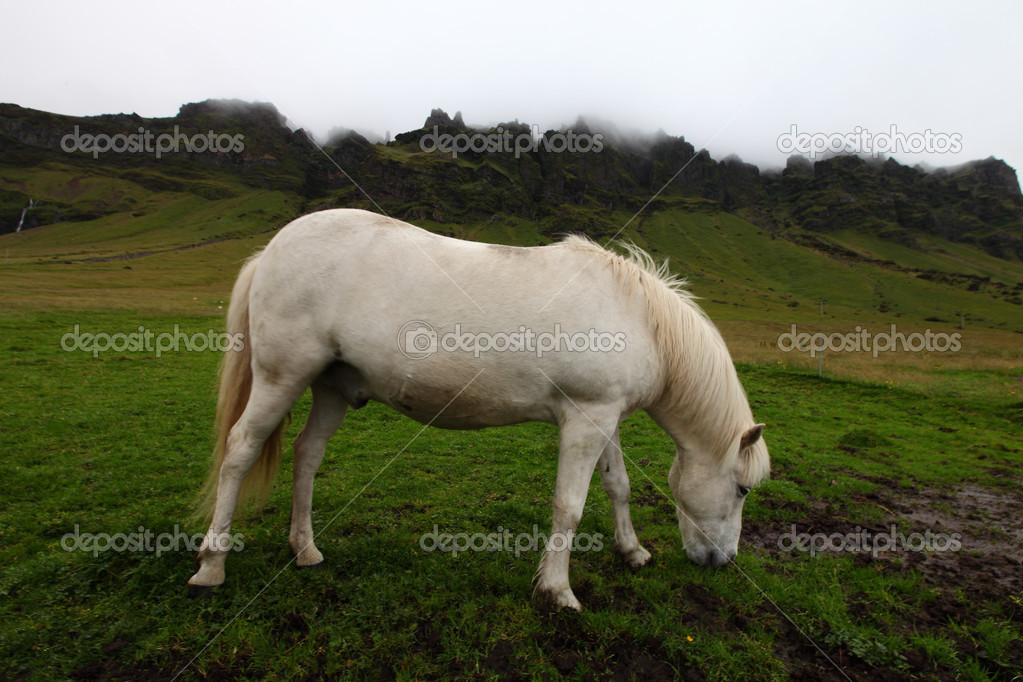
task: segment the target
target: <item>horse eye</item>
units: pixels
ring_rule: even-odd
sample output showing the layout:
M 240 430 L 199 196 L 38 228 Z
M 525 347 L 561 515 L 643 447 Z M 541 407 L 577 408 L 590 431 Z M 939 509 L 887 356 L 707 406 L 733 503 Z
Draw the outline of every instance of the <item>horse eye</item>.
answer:
M 739 496 L 742 497 L 746 496 L 750 492 L 751 488 L 746 486 L 740 485 L 737 484 L 738 492 Z

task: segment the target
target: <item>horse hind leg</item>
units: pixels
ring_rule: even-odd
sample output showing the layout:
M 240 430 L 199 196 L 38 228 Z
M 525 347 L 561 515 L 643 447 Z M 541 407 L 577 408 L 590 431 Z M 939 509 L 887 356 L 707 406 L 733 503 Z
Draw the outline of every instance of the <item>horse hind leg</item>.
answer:
M 222 584 L 224 580 L 226 555 L 231 548 L 229 541 L 231 524 L 244 479 L 260 455 L 263 445 L 284 418 L 308 384 L 298 381 L 289 383 L 271 382 L 261 374 L 255 374 L 248 400 L 243 412 L 231 430 L 227 441 L 225 455 L 219 473 L 216 501 L 212 521 L 198 554 L 200 568 L 188 581 L 193 588 L 210 587 Z
M 629 481 L 620 444 L 618 429 L 607 443 L 598 463 L 598 468 L 604 489 L 612 504 L 615 528 L 615 546 L 631 567 L 641 567 L 650 561 L 651 555 L 639 542 L 631 520 L 629 501 L 631 493 Z
M 312 384 L 312 407 L 308 418 L 294 445 L 294 479 L 291 524 L 289 536 L 289 545 L 296 558 L 296 566 L 301 567 L 310 567 L 323 563 L 323 556 L 315 546 L 311 518 L 311 510 L 314 476 L 322 461 L 328 441 L 340 426 L 349 406 L 339 391 L 318 380 Z

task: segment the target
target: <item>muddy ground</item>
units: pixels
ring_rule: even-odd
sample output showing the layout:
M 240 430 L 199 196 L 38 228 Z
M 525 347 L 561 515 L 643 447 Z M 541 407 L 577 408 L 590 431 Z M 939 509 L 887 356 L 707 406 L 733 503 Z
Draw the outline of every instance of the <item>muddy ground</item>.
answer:
M 851 525 L 841 512 L 821 503 L 801 507 L 794 520 L 787 524 L 744 524 L 743 543 L 780 558 L 799 550 L 782 551 L 792 543 L 781 539 L 794 522 L 800 533 L 847 534 L 861 528 L 873 538 L 891 536 L 893 523 L 912 548 L 925 541 L 927 531 L 932 532 L 931 547 L 945 551 L 907 551 L 904 547 L 882 552 L 886 542 L 864 544 L 869 550 L 853 553 L 856 564 L 874 566 L 878 571 L 921 572 L 924 587 L 936 590 L 939 596 L 925 604 L 910 621 L 901 625 L 907 632 L 943 630 L 955 641 L 962 658 L 975 656 L 993 679 L 1010 679 L 1023 671 L 1023 641 L 1016 639 L 1009 645 L 1010 658 L 993 659 L 950 626 L 954 624 L 971 625 L 982 617 L 980 606 L 992 601 L 1000 604 L 1014 622 L 1023 622 L 1023 514 L 1023 492 L 1018 488 L 1011 492 L 989 490 L 965 483 L 956 490 L 923 489 L 909 494 L 872 492 L 855 501 L 875 505 L 884 512 L 883 521 L 862 527 Z M 797 637 L 779 650 L 796 679 L 845 679 L 803 640 Z M 853 654 L 840 649 L 832 654 L 849 663 L 841 667 L 851 678 L 905 679 L 906 674 L 866 665 Z M 904 656 L 913 676 L 924 679 L 955 679 L 952 675 L 929 666 L 923 651 L 908 651 Z M 854 614 L 870 620 L 874 604 L 854 602 L 849 604 Z
M 1008 494 L 965 484 L 955 491 L 923 490 L 895 497 L 873 492 L 854 502 L 876 505 L 885 512 L 883 521 L 858 527 L 872 538 L 891 535 L 893 522 L 912 547 L 925 540 L 924 532 L 930 529 L 932 546 L 946 551 L 873 551 L 873 540 L 853 556 L 857 565 L 869 565 L 880 571 L 921 572 L 924 587 L 935 589 L 939 595 L 899 627 L 908 636 L 921 631 L 942 631 L 954 640 L 961 659 L 976 658 L 992 679 L 1010 679 L 1023 672 L 1023 639 L 1010 642 L 1008 655 L 995 660 L 951 626 L 970 626 L 983 616 L 979 606 L 997 601 L 1015 622 L 1023 622 L 1023 604 L 1008 597 L 1023 598 L 1023 496 L 1019 489 Z M 957 679 L 950 671 L 935 668 L 922 650 L 903 651 L 899 667 L 866 662 L 848 645 L 825 643 L 822 651 L 782 613 L 766 602 L 753 616 L 721 616 L 735 611 L 725 600 L 694 584 L 684 587 L 687 610 L 680 616 L 702 631 L 740 635 L 752 619 L 774 623 L 780 633 L 775 642 L 775 652 L 795 680 L 856 680 Z M 691 661 L 670 656 L 656 636 L 635 642 L 625 633 L 612 643 L 612 667 L 592 670 L 594 677 L 622 680 L 700 680 L 706 677 Z M 777 507 L 795 512 L 792 522 L 744 523 L 741 551 L 764 553 L 782 560 L 794 560 L 796 550 L 784 551 L 778 541 L 796 525 L 798 532 L 847 535 L 857 529 L 840 510 L 819 502 L 805 506 L 784 502 Z M 542 644 L 561 673 L 578 672 L 579 655 L 596 635 L 580 627 L 576 613 L 545 611 L 552 633 Z M 600 599 L 585 582 L 574 590 L 587 609 L 640 612 L 648 606 L 636 601 L 628 589 L 617 590 L 611 599 Z M 485 660 L 488 670 L 504 679 L 519 679 L 510 642 L 499 642 Z M 673 516 L 669 502 L 652 490 L 635 490 L 632 504 L 664 507 L 667 516 Z M 864 599 L 848 604 L 853 614 L 870 620 L 875 605 Z M 821 644 L 828 633 L 814 633 L 814 640 Z M 957 537 L 960 545 L 955 551 L 951 541 Z

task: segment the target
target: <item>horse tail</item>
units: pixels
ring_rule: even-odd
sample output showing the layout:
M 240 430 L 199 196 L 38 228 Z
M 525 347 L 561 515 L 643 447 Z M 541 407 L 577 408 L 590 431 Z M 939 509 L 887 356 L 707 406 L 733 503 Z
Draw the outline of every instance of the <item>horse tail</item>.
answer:
M 230 349 L 224 355 L 219 374 L 219 388 L 215 422 L 216 440 L 212 465 L 209 470 L 197 516 L 204 517 L 207 522 L 211 519 L 216 505 L 220 472 L 227 450 L 227 442 L 232 428 L 241 416 L 249 400 L 252 384 L 252 353 L 250 339 L 249 296 L 251 285 L 261 256 L 258 252 L 248 260 L 241 270 L 233 287 L 226 320 L 226 330 L 234 341 Z M 243 482 L 239 496 L 240 505 L 254 502 L 257 507 L 262 506 L 271 487 L 279 467 L 282 451 L 282 438 L 287 420 L 282 420 L 264 443 L 262 450 Z M 238 338 L 244 341 L 240 344 L 236 343 Z

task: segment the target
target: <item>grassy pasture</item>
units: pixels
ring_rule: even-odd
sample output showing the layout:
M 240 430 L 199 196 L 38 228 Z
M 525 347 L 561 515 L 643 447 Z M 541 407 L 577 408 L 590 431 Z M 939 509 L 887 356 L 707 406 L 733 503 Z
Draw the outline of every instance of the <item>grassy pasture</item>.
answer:
M 218 355 L 214 352 L 67 352 L 60 340 L 77 325 L 82 331 L 204 334 L 218 329 L 237 262 L 267 237 L 254 221 L 246 232 L 191 250 L 170 230 L 154 255 L 96 262 L 85 258 L 149 251 L 147 237 L 119 232 L 79 244 L 48 227 L 0 238 L 2 304 L 0 308 L 0 425 L 6 446 L 0 463 L 5 489 L 0 504 L 0 676 L 16 679 L 91 678 L 123 679 L 374 678 L 495 678 L 748 679 L 823 678 L 1013 679 L 1023 659 L 1023 595 L 1019 436 L 1022 420 L 1019 307 L 984 292 L 938 290 L 906 273 L 867 271 L 865 265 L 810 264 L 791 244 L 768 242 L 738 218 L 676 215 L 646 221 L 629 237 L 673 257 L 726 335 L 772 453 L 773 477 L 749 494 L 737 563 L 720 571 L 695 567 L 685 558 L 667 489 L 671 441 L 642 413 L 622 425 L 636 529 L 655 561 L 633 572 L 613 553 L 610 505 L 595 477 L 580 531 L 603 539 L 603 548 L 573 555 L 571 576 L 584 613 L 554 613 L 529 598 L 537 551 L 424 551 L 423 534 L 547 533 L 556 466 L 556 430 L 533 424 L 475 432 L 428 430 L 375 404 L 351 413 L 332 443 L 316 481 L 314 525 L 327 567 L 302 572 L 289 565 L 290 457 L 266 508 L 237 518 L 245 549 L 228 557 L 228 581 L 210 600 L 187 599 L 184 584 L 193 569 L 188 537 L 205 529 L 189 517 L 208 463 Z M 777 350 L 776 338 L 794 322 L 807 331 L 850 331 L 856 325 L 956 331 L 958 310 L 969 311 L 960 354 L 827 354 L 821 379 L 814 359 Z M 893 523 L 900 533 L 958 533 L 959 552 L 785 552 L 785 533 L 886 533 Z M 178 540 L 170 551 L 65 551 L 86 533 L 161 535 Z M 1011 282 L 1018 272 L 965 250 L 957 255 L 991 277 Z M 523 225 L 472 227 L 475 238 L 499 241 L 524 232 Z M 309 397 L 297 404 L 289 436 L 298 435 Z M 751 264 L 748 269 L 718 269 L 728 259 Z M 878 311 L 877 296 L 887 297 L 897 308 Z M 815 302 L 828 300 L 823 318 Z

